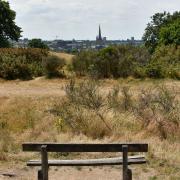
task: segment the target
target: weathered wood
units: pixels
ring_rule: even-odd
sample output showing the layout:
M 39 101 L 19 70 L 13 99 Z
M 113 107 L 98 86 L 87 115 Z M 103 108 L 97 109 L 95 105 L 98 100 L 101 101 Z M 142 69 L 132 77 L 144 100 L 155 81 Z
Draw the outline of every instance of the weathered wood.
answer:
M 41 151 L 41 146 L 43 145 L 47 145 L 47 151 L 50 152 L 122 152 L 122 146 L 124 145 L 128 145 L 128 151 L 131 152 L 147 152 L 148 150 L 148 144 L 130 143 L 109 144 L 67 144 L 49 143 L 25 143 L 21 146 L 23 146 L 23 151 L 27 151 L 36 152 Z
M 123 159 L 121 158 L 105 158 L 101 159 L 97 159 L 81 160 L 49 160 L 48 163 L 49 166 L 89 166 L 112 165 L 122 165 L 123 161 Z M 129 165 L 134 164 L 142 164 L 146 163 L 145 157 L 143 156 L 130 156 L 132 157 L 128 157 L 128 163 Z M 27 166 L 41 166 L 41 161 L 37 160 L 31 160 L 27 162 Z
M 18 176 L 14 173 L 4 172 L 5 173 L 0 173 L 0 175 L 8 177 L 14 177 Z
M 40 170 L 38 170 L 38 180 L 43 180 L 43 178 L 42 171 Z
M 51 166 L 89 166 L 110 165 L 119 165 L 123 164 L 123 180 L 132 180 L 132 172 L 128 167 L 129 164 L 139 164 L 146 163 L 146 161 L 144 157 L 128 157 L 128 152 L 148 152 L 148 144 L 136 143 L 130 143 L 108 144 L 70 144 L 48 143 L 25 143 L 21 146 L 23 146 L 23 151 L 37 152 L 41 152 L 42 156 L 42 157 L 41 161 L 37 160 L 32 160 L 27 163 L 28 166 L 40 166 L 42 167 L 41 171 L 38 172 L 38 177 L 39 179 L 48 180 L 48 167 Z M 48 162 L 48 152 L 123 152 L 123 158 L 113 158 L 101 159 L 79 160 L 49 160 Z
M 43 179 L 44 180 L 48 180 L 48 158 L 47 149 L 46 151 L 47 146 L 46 145 L 42 145 L 41 148 L 41 164 L 42 170 L 41 168 Z
M 128 169 L 127 175 L 127 179 L 130 180 L 132 180 L 132 170 L 130 169 Z
M 123 145 L 122 147 L 123 155 L 123 180 L 128 180 L 128 146 L 127 145 Z

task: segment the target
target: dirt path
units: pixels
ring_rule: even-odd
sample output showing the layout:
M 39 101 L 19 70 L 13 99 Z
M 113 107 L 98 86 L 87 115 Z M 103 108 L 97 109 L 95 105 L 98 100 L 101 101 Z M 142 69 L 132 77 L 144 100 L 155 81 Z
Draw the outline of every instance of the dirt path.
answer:
M 20 80 L 14 81 L 4 81 L 0 80 L 0 97 L 12 97 L 16 96 L 27 97 L 42 96 L 40 97 L 47 96 L 64 96 L 65 94 L 64 88 L 68 80 L 47 80 L 42 77 L 34 80 L 28 81 L 18 81 Z M 150 80 L 150 82 L 146 81 L 139 83 L 129 82 L 131 83 L 129 83 L 125 81 L 124 82 L 120 84 L 125 85 L 130 85 L 132 91 L 134 94 L 137 90 L 138 91 L 144 87 L 148 87 L 152 85 L 153 84 Z M 180 85 L 179 81 L 173 81 L 173 83 L 169 80 L 165 81 L 165 83 L 168 87 L 176 89 L 177 93 L 180 93 Z M 116 85 L 118 81 L 107 80 L 104 87 L 103 92 L 107 92 L 112 88 L 115 83 Z M 156 85 L 160 85 L 156 81 Z
M 25 97 L 32 96 L 63 96 L 65 93 L 63 89 L 63 88 L 65 85 L 66 81 L 60 81 L 54 80 L 50 81 L 46 80 L 36 79 L 37 80 L 27 81 L 14 81 L 0 82 L 0 97 L 20 96 L 27 96 Z

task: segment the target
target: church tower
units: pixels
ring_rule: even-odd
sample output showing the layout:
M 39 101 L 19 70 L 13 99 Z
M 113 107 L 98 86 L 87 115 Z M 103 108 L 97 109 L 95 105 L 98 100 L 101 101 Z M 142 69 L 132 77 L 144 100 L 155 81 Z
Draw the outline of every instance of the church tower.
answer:
M 101 28 L 99 24 L 99 38 L 97 38 L 101 41 L 102 41 Z
M 96 41 L 100 42 L 103 41 L 102 35 L 101 32 L 101 26 L 99 24 L 99 33 L 97 37 L 96 36 Z

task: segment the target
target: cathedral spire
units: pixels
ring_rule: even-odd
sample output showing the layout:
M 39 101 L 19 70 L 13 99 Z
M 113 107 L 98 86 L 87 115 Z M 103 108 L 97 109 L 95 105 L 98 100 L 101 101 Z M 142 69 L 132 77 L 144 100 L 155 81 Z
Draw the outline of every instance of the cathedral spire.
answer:
M 99 40 L 102 40 L 101 29 L 100 24 L 99 27 Z

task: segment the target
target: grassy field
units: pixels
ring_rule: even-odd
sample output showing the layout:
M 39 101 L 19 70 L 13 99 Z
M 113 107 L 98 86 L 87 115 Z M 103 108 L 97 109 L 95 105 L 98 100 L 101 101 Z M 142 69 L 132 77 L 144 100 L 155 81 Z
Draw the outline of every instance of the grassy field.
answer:
M 5 179 L 1 174 L 3 172 L 13 172 L 18 176 L 13 179 L 36 179 L 36 168 L 26 168 L 25 162 L 29 159 L 38 157 L 38 154 L 30 153 L 23 153 L 21 150 L 21 143 L 28 141 L 43 141 L 58 142 L 95 143 L 129 142 L 147 142 L 150 147 L 147 155 L 148 163 L 145 165 L 132 166 L 134 179 L 161 180 L 176 180 L 180 179 L 180 154 L 179 125 L 174 137 L 169 134 L 167 138 L 162 138 L 157 131 L 152 131 L 154 127 L 152 123 L 148 128 L 144 128 L 141 123 L 135 115 L 128 111 L 118 112 L 117 116 L 112 116 L 111 112 L 107 114 L 106 121 L 111 127 L 111 132 L 107 131 L 106 127 L 98 118 L 94 112 L 89 111 L 86 114 L 86 108 L 82 111 L 86 118 L 82 119 L 86 126 L 79 127 L 78 120 L 74 130 L 70 129 L 64 122 L 62 118 L 51 113 L 54 107 L 62 109 L 67 105 L 62 103 L 67 102 L 65 87 L 69 80 L 47 80 L 43 78 L 39 78 L 31 81 L 0 81 L 0 169 L 0 178 Z M 135 97 L 134 101 L 140 92 L 144 89 L 150 89 L 155 86 L 162 86 L 172 90 L 176 95 L 176 101 L 180 100 L 180 82 L 173 80 L 136 80 L 129 78 L 130 79 L 108 80 L 101 81 L 100 92 L 107 94 L 115 86 L 119 85 L 121 87 L 130 86 L 130 93 Z M 61 175 L 62 179 L 66 180 L 71 179 L 78 180 L 85 179 L 119 179 L 121 172 L 120 167 L 96 168 L 78 168 L 54 168 L 50 169 L 50 175 L 51 179 L 57 179 Z M 81 155 L 77 153 L 75 154 L 51 154 L 52 158 L 86 158 L 119 156 L 119 154 L 87 154 Z M 77 82 L 80 83 L 85 79 L 78 79 Z M 71 112 L 74 112 L 73 106 L 71 106 Z M 79 114 L 77 111 L 75 117 Z M 169 125 L 168 130 L 171 129 Z

